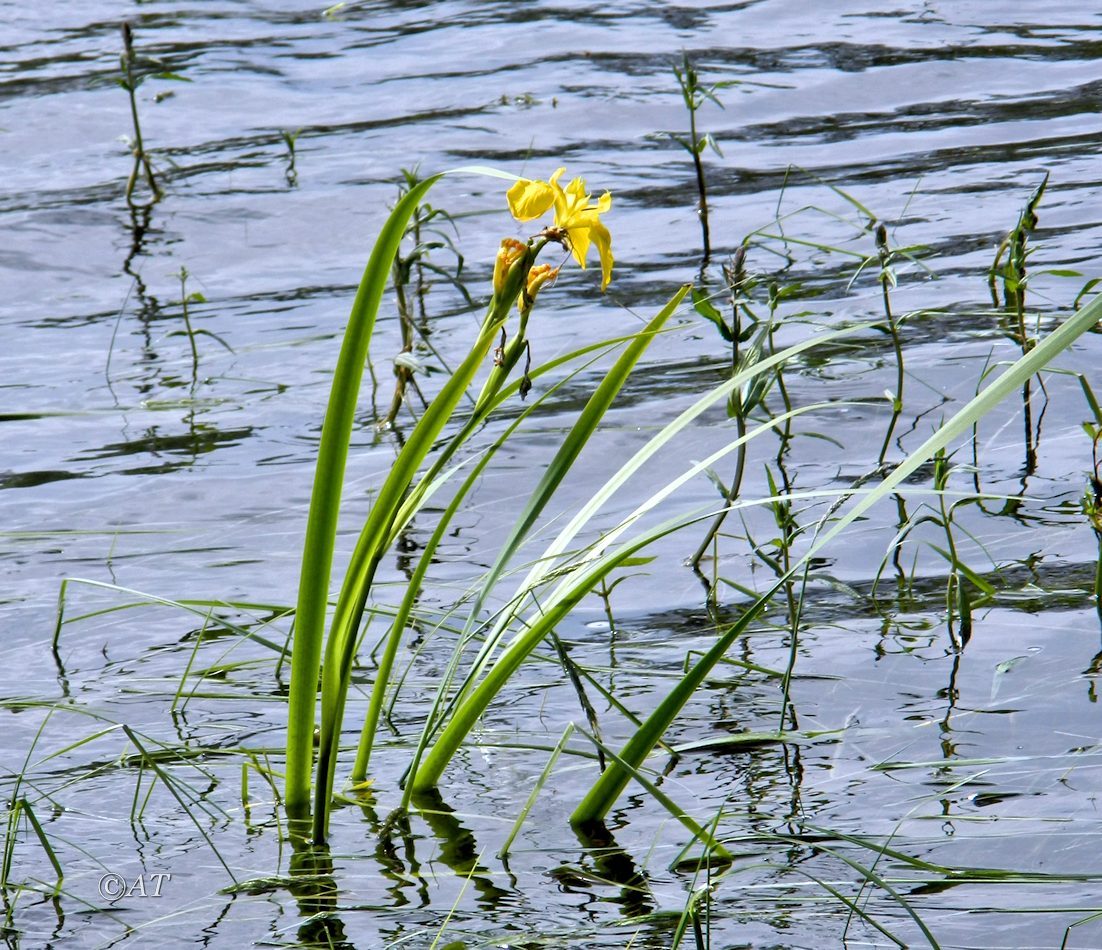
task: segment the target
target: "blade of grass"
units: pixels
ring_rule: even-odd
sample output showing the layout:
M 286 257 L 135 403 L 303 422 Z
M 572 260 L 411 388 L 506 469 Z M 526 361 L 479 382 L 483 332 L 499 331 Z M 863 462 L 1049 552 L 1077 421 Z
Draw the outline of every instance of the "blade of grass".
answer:
M 579 729 L 594 745 L 619 766 L 630 770 L 634 780 L 639 784 L 701 843 L 709 852 L 709 856 L 717 865 L 730 864 L 735 860 L 724 845 L 720 842 L 704 827 L 679 806 L 664 792 L 638 769 L 633 769 L 593 735 Z
M 624 762 L 637 769 L 713 667 L 784 584 L 812 558 L 867 510 L 888 496 L 918 468 L 968 430 L 1007 396 L 1019 389 L 1024 381 L 1039 371 L 1102 318 L 1102 296 L 1096 296 L 1093 300 L 1008 368 L 993 382 L 970 401 L 906 458 L 871 491 L 859 497 L 853 506 L 830 528 L 817 537 L 810 547 L 771 588 L 717 639 L 716 643 L 663 700 L 641 728 L 635 732 L 621 753 Z M 602 773 L 573 813 L 571 821 L 584 823 L 604 817 L 628 782 L 631 774 L 618 766 L 612 766 Z
M 123 723 L 122 729 L 138 751 L 143 762 L 151 768 L 176 800 L 209 846 L 217 859 L 223 867 L 234 884 L 238 883 L 237 879 L 208 834 L 196 818 L 188 804 L 179 793 L 170 777 L 148 751 L 131 728 Z
M 575 730 L 575 726 L 572 722 L 567 725 L 560 739 L 552 751 L 540 775 L 535 782 L 510 831 L 497 855 L 501 859 L 506 859 L 508 855 L 512 844 L 515 839 L 548 779 L 563 750 Z
M 377 311 L 405 228 L 418 203 L 439 179 L 437 174 L 409 190 L 385 222 L 368 261 L 354 301 L 333 378 L 330 400 L 323 426 L 302 557 L 288 704 L 287 755 L 285 798 L 287 813 L 293 819 L 305 818 L 309 810 L 314 727 L 329 585 L 343 480 L 358 394 Z

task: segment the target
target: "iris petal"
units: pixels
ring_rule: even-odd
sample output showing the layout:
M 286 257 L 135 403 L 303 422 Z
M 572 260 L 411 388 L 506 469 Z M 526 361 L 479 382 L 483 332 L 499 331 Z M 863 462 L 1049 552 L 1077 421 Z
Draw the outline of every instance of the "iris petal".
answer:
M 555 203 L 556 193 L 547 182 L 520 179 L 507 191 L 507 198 L 511 212 L 516 219 L 522 222 L 532 220 L 541 216 Z
M 611 237 L 607 227 L 598 221 L 593 226 L 590 230 L 590 235 L 599 253 L 602 271 L 602 293 L 610 282 L 614 260 L 611 249 Z

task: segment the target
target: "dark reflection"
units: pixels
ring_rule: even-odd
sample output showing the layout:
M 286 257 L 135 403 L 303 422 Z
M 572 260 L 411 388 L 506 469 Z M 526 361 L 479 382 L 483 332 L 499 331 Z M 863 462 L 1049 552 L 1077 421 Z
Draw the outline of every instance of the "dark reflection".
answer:
M 193 422 L 186 432 L 171 435 L 164 434 L 158 426 L 148 427 L 142 436 L 123 442 L 109 443 L 97 449 L 81 453 L 81 459 L 101 459 L 148 453 L 157 459 L 163 455 L 178 456 L 179 460 L 164 461 L 159 464 L 126 470 L 124 474 L 154 473 L 188 467 L 200 456 L 220 447 L 236 445 L 250 437 L 255 430 L 250 426 L 221 430 L 212 425 Z
M 451 807 L 445 803 L 438 791 L 413 795 L 412 802 L 438 841 L 440 849 L 436 856 L 459 877 L 470 881 L 478 896 L 479 905 L 487 909 L 494 909 L 501 901 L 510 897 L 510 893 L 495 884 L 489 871 L 478 862 L 479 854 L 476 840 L 472 832 L 460 823 Z
M 32 488 L 55 482 L 86 477 L 84 473 L 54 470 L 44 471 L 15 472 L 0 474 L 0 489 L 25 488 Z
M 938 769 L 936 773 L 952 784 L 956 783 L 957 773 L 952 761 L 957 757 L 957 751 L 952 722 L 959 698 L 959 690 L 957 684 L 963 654 L 959 651 L 953 651 L 949 678 L 946 687 L 938 691 L 937 698 L 946 700 L 944 715 L 939 724 L 939 742 L 942 758 L 946 763 L 945 767 Z M 940 799 L 942 814 L 945 819 L 941 826 L 944 834 L 949 838 L 957 832 L 952 820 L 953 797 L 945 796 Z
M 1098 693 L 1097 682 L 1100 674 L 1102 674 L 1102 650 L 1093 656 L 1089 665 L 1084 674 L 1087 678 L 1087 693 L 1089 701 L 1093 703 L 1098 703 Z
M 139 257 L 147 257 L 146 243 L 152 232 L 153 205 L 129 205 L 128 212 L 129 249 L 122 265 L 122 271 L 134 281 L 134 293 L 138 300 L 137 315 L 142 324 L 146 325 L 160 315 L 161 309 L 157 298 L 149 295 L 140 270 L 135 268 L 135 263 Z
M 354 950 L 354 945 L 348 941 L 343 922 L 337 914 L 339 892 L 333 872 L 333 860 L 327 847 L 303 844 L 301 837 L 292 837 L 295 847 L 291 858 L 289 890 L 296 901 L 303 922 L 297 932 L 300 945 L 306 947 L 332 948 L 336 950 Z
M 160 367 L 160 355 L 154 346 L 154 324 L 168 316 L 160 300 L 147 289 L 138 261 L 149 256 L 148 244 L 153 233 L 153 204 L 128 206 L 129 247 L 121 270 L 133 280 L 128 297 L 133 296 L 136 303 L 131 309 L 137 319 L 141 341 L 138 376 L 131 384 L 138 394 L 146 398 L 161 389 L 176 390 L 186 389 L 186 396 L 165 396 L 178 401 L 187 408 L 183 420 L 186 430 L 181 434 L 165 435 L 156 427 L 146 428 L 140 436 L 85 452 L 79 457 L 97 459 L 145 453 L 158 457 L 162 452 L 182 456 L 180 460 L 126 470 L 120 474 L 153 474 L 189 467 L 202 455 L 223 444 L 234 444 L 252 435 L 252 427 L 222 431 L 212 425 L 197 421 L 199 384 L 197 351 L 188 316 L 189 297 L 186 288 L 187 270 L 182 268 L 177 275 L 181 282 L 181 309 L 191 346 L 192 360 L 190 374 L 184 378 L 165 374 Z M 114 396 L 111 368 L 112 353 L 109 349 L 106 372 L 108 387 Z M 209 335 L 228 348 L 228 344 L 215 334 L 200 329 L 199 334 Z M 128 309 L 124 302 L 123 313 Z
M 415 840 L 410 825 L 408 812 L 403 809 L 397 809 L 380 825 L 373 808 L 365 802 L 362 807 L 369 824 L 377 836 L 375 855 L 384 876 L 393 883 L 386 890 L 392 896 L 394 908 L 412 903 L 404 891 L 410 888 L 415 889 L 419 907 L 427 907 L 431 903 L 428 881 L 420 872 L 421 865 L 416 856 Z M 401 855 L 395 841 L 396 837 L 401 846 Z
M 231 909 L 234 905 L 235 898 L 231 898 L 222 907 L 214 919 L 198 931 L 198 943 L 204 947 L 216 946 L 222 932 L 221 929 L 229 914 Z
M 649 889 L 649 881 L 628 853 L 618 846 L 604 821 L 593 822 L 574 825 L 574 830 L 585 851 L 582 868 L 559 867 L 552 874 L 566 890 L 588 890 L 595 882 L 619 886 L 620 892 L 616 902 L 621 905 L 624 916 L 635 917 L 654 912 L 657 905 Z M 586 858 L 592 861 L 593 870 L 584 869 Z M 595 902 L 598 898 L 595 893 L 592 898 Z
M 152 325 L 161 315 L 161 306 L 159 300 L 149 293 L 140 268 L 135 265 L 139 258 L 147 256 L 146 244 L 151 231 L 153 205 L 128 205 L 128 217 L 129 247 L 121 271 L 132 279 L 132 286 L 122 307 L 118 320 L 122 321 L 131 295 L 136 299 L 135 314 L 138 320 L 142 341 L 142 351 L 141 362 L 147 366 L 157 361 L 157 354 L 153 347 Z M 107 384 L 118 406 L 119 401 L 113 387 L 111 366 L 118 325 L 107 354 L 105 373 Z M 135 384 L 137 390 L 142 396 L 154 390 L 154 384 L 150 377 Z

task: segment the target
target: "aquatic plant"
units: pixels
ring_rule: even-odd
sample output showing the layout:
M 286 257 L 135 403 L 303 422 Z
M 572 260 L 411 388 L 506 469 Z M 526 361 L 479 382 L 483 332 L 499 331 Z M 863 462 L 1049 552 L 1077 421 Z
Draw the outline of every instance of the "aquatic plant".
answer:
M 298 185 L 298 174 L 296 166 L 296 154 L 297 141 L 302 131 L 301 127 L 294 130 L 280 129 L 279 135 L 287 151 L 285 174 L 285 178 L 290 188 Z
M 531 221 L 554 208 L 554 224 L 524 242 L 509 238 L 501 242 L 494 268 L 493 294 L 475 342 L 418 420 L 379 491 L 354 549 L 327 636 L 324 629 L 337 517 L 355 403 L 377 310 L 403 234 L 422 199 L 440 178 L 439 174 L 409 187 L 384 224 L 360 284 L 339 357 L 322 437 L 303 555 L 292 662 L 287 749 L 286 803 L 289 815 L 298 820 L 308 815 L 317 677 L 321 668 L 321 720 L 314 794 L 313 838 L 325 840 L 344 707 L 360 628 L 378 563 L 398 531 L 451 473 L 444 471 L 449 460 L 500 402 L 509 373 L 529 350 L 526 328 L 539 291 L 556 277 L 559 269 L 535 262 L 548 243 L 562 244 L 584 266 L 589 245 L 598 247 L 604 286 L 612 276 L 611 238 L 600 217 L 612 204 L 608 193 L 591 205 L 582 180 L 576 178 L 564 189 L 558 185 L 561 169 L 546 181 L 518 180 L 509 191 L 508 203 L 518 221 Z M 499 337 L 490 374 L 460 430 L 446 444 L 420 479 L 418 472 Z M 372 736 L 403 625 L 395 622 L 381 661 L 365 733 Z M 510 340 L 505 323 L 515 308 L 520 315 Z M 530 377 L 527 365 L 518 391 Z
M 476 429 L 512 393 L 524 394 L 549 367 L 532 368 L 529 319 L 538 293 L 559 271 L 536 260 L 548 244 L 559 243 L 584 267 L 590 247 L 596 247 L 605 287 L 613 269 L 611 238 L 602 218 L 613 202 L 607 193 L 594 203 L 580 178 L 561 187 L 562 168 L 545 180 L 517 180 L 506 196 L 514 218 L 525 224 L 553 211 L 553 222 L 526 240 L 502 240 L 495 263 L 492 297 L 473 346 L 423 411 L 377 494 L 350 560 L 327 633 L 325 623 L 336 521 L 353 411 L 375 316 L 401 240 L 419 204 L 440 176 L 410 185 L 386 221 L 361 281 L 336 370 L 321 444 L 303 555 L 292 662 L 287 751 L 286 804 L 289 816 L 300 824 L 312 812 L 312 840 L 325 842 L 338 762 L 339 740 L 352 669 L 379 562 L 400 531 L 465 465 L 452 461 Z M 821 334 L 779 351 L 772 336 L 784 290 L 774 283 L 769 289 L 769 315 L 749 357 L 736 360 L 730 377 L 669 423 L 592 496 L 540 556 L 487 628 L 480 610 L 653 337 L 660 332 L 687 290 L 683 288 L 635 337 L 606 343 L 623 349 L 564 440 L 478 588 L 409 767 L 404 803 L 435 788 L 452 758 L 485 711 L 531 653 L 582 598 L 599 589 L 615 569 L 633 563 L 651 542 L 712 515 L 681 514 L 620 540 L 647 513 L 657 509 L 678 487 L 766 431 L 781 432 L 780 473 L 792 419 L 816 407 L 795 407 L 785 394 L 783 411 L 748 431 L 745 422 L 781 366 L 807 349 L 862 330 L 862 326 Z M 629 780 L 646 781 L 639 769 L 704 678 L 778 592 L 786 591 L 792 649 L 784 683 L 791 679 L 801 606 L 792 585 L 818 553 L 875 503 L 892 495 L 917 468 L 943 457 L 947 446 L 1095 322 L 1102 305 L 1095 299 L 1031 349 L 871 488 L 843 494 L 813 529 L 812 543 L 797 557 L 794 540 L 813 526 L 794 522 L 791 485 L 768 476 L 770 505 L 782 538 L 774 565 L 776 579 L 690 668 L 618 753 L 599 744 L 609 763 L 571 818 L 583 829 L 602 819 Z M 572 543 L 606 501 L 649 458 L 710 405 L 735 397 L 740 436 L 640 502 L 631 515 L 603 533 L 598 543 L 571 552 Z M 472 466 L 439 519 L 383 640 L 351 780 L 355 789 L 364 784 L 400 641 L 441 534 L 488 461 L 520 423 L 523 413 Z M 746 335 L 738 325 L 740 277 L 735 266 L 727 280 L 733 296 L 733 324 L 703 310 L 731 342 Z M 458 406 L 493 347 L 490 372 L 471 408 L 460 414 Z M 723 850 L 681 808 L 668 806 L 717 857 Z M 321 670 L 321 708 L 316 771 L 311 780 L 317 674 Z M 478 632 L 483 641 L 474 659 L 464 660 L 464 650 Z M 889 262 L 885 236 L 877 241 L 882 268 Z M 523 356 L 526 365 L 519 381 L 507 381 Z M 519 318 L 510 336 L 506 322 L 515 309 Z M 460 427 L 436 446 L 454 419 Z M 968 606 L 959 580 L 951 589 Z M 952 514 L 944 509 L 940 522 L 947 531 Z M 954 577 L 964 569 L 950 552 Z M 730 496 L 722 510 L 741 505 Z
M 400 251 L 396 254 L 392 270 L 392 284 L 396 298 L 402 347 L 394 360 L 395 387 L 390 406 L 380 425 L 392 427 L 405 401 L 407 388 L 411 388 L 417 393 L 423 409 L 427 404 L 414 375 L 422 367 L 415 353 L 415 344 L 419 343 L 422 350 L 430 350 L 446 372 L 447 368 L 439 354 L 429 342 L 430 331 L 426 306 L 427 286 L 426 272 L 441 277 L 461 294 L 467 304 L 474 305 L 463 278 L 464 257 L 457 244 L 458 232 L 455 220 L 445 209 L 421 203 L 415 207 L 403 238 L 413 245 L 407 252 Z M 421 181 L 417 168 L 400 170 L 404 181 L 399 187 L 399 199 Z M 445 249 L 454 259 L 454 272 L 429 259 L 432 252 Z
M 149 158 L 144 146 L 136 99 L 136 90 L 146 78 L 136 72 L 132 30 L 128 22 L 121 25 L 124 48 L 120 58 L 122 71 L 122 75 L 117 81 L 128 93 L 134 136 L 131 146 L 134 163 L 127 182 L 125 194 L 128 204 L 132 203 L 133 194 L 139 173 L 144 171 L 147 183 L 154 201 L 160 199 L 162 193 L 157 184 Z
M 1082 503 L 1083 510 L 1098 541 L 1098 556 L 1095 568 L 1093 591 L 1097 610 L 1102 618 L 1102 460 L 1099 456 L 1099 445 L 1102 440 L 1102 422 L 1088 426 L 1088 432 L 1092 432 L 1092 466 Z
M 723 105 L 715 92 L 738 83 L 732 79 L 706 85 L 701 82 L 699 73 L 687 53 L 683 53 L 681 65 L 672 67 L 688 115 L 689 125 L 688 133 L 672 132 L 659 132 L 656 137 L 669 138 L 688 152 L 692 158 L 698 197 L 698 215 L 701 225 L 703 262 L 707 263 L 711 256 L 711 244 L 706 180 L 702 157 L 704 150 L 710 148 L 722 158 L 722 151 L 711 133 L 699 134 L 697 127 L 697 113 L 707 100 L 723 109 Z
M 895 356 L 897 374 L 894 392 L 887 393 L 892 402 L 892 413 L 880 452 L 878 460 L 880 464 L 884 463 L 894 430 L 903 408 L 904 384 L 904 361 L 898 321 L 891 304 L 890 288 L 896 287 L 897 278 L 893 268 L 894 251 L 889 247 L 887 228 L 883 222 L 878 222 L 875 231 L 875 240 L 880 269 L 879 274 L 884 310 Z
M 591 197 L 580 179 L 563 186 L 559 170 L 545 180 L 512 180 L 506 200 L 515 218 L 537 233 L 498 244 L 489 307 L 465 356 L 431 396 L 376 491 L 330 619 L 329 587 L 338 514 L 356 403 L 376 316 L 388 284 L 395 285 L 403 341 L 420 331 L 416 298 L 417 269 L 432 208 L 426 198 L 441 176 L 406 183 L 363 273 L 335 372 L 319 454 L 294 627 L 286 776 L 273 749 L 241 745 L 229 771 L 251 831 L 257 779 L 270 798 L 273 826 L 289 815 L 295 848 L 289 874 L 246 880 L 220 852 L 203 791 L 178 775 L 185 769 L 214 781 L 190 740 L 162 743 L 119 723 L 78 742 L 116 730 L 128 743 L 119 761 L 135 779 L 130 823 L 140 827 L 155 787 L 167 793 L 228 873 L 230 895 L 286 888 L 303 914 L 302 943 L 339 943 L 339 883 L 324 843 L 332 808 L 353 802 L 380 850 L 414 846 L 409 817 L 418 813 L 441 843 L 446 870 L 479 887 L 493 887 L 481 858 L 448 850 L 458 833 L 436 788 L 525 663 L 559 664 L 584 716 L 552 736 L 499 854 L 520 853 L 516 838 L 564 756 L 592 783 L 571 816 L 584 852 L 610 880 L 644 891 L 647 878 L 620 852 L 603 822 L 629 785 L 685 828 L 690 840 L 669 866 L 696 873 L 683 907 L 670 916 L 673 942 L 708 942 L 715 888 L 742 869 L 742 849 L 767 844 L 791 855 L 785 876 L 807 876 L 847 915 L 902 947 L 910 936 L 877 919 L 864 892 L 871 887 L 894 901 L 928 943 L 937 945 L 908 888 L 878 865 L 890 861 L 932 885 L 983 879 L 987 869 L 951 869 L 910 858 L 888 844 L 822 830 L 793 813 L 783 834 L 749 831 L 735 802 L 701 815 L 655 767 L 692 747 L 668 738 L 683 710 L 724 667 L 751 670 L 776 687 L 780 715 L 767 731 L 720 737 L 723 743 L 772 744 L 784 755 L 819 734 L 799 730 L 796 664 L 806 630 L 805 593 L 830 554 L 879 501 L 911 494 L 935 500 L 900 522 L 895 554 L 918 525 L 932 525 L 944 535 L 924 544 L 947 562 L 945 613 L 955 661 L 946 694 L 955 698 L 957 665 L 974 609 L 993 588 L 957 549 L 955 514 L 975 497 L 951 492 L 953 448 L 1006 396 L 1097 322 L 1102 307 L 1093 299 L 999 374 L 985 373 L 974 399 L 895 466 L 881 454 L 868 473 L 842 486 L 798 491 L 795 443 L 804 436 L 831 437 L 807 427 L 813 412 L 845 406 L 837 400 L 807 406 L 793 383 L 800 362 L 881 344 L 897 316 L 883 269 L 905 253 L 877 235 L 875 254 L 855 252 L 859 272 L 880 263 L 880 294 L 868 323 L 807 331 L 811 291 L 795 277 L 751 268 L 746 258 L 765 243 L 756 231 L 730 260 L 717 298 L 695 287 L 694 308 L 720 335 L 726 352 L 710 368 L 712 385 L 672 418 L 655 411 L 640 449 L 554 521 L 542 516 L 571 472 L 588 476 L 582 453 L 652 342 L 667 333 L 687 292 L 682 288 L 636 332 L 590 344 L 541 364 L 532 355 L 557 267 L 536 258 L 560 246 L 584 267 L 596 253 L 604 287 L 615 265 L 605 216 L 612 196 Z M 658 707 L 645 716 L 577 654 L 560 626 L 591 593 L 607 596 L 628 571 L 650 570 L 649 546 L 679 531 L 695 532 L 734 514 L 742 535 L 710 533 L 709 617 L 716 635 L 663 681 Z M 525 484 L 513 527 L 494 539 L 489 562 L 465 593 L 432 590 L 428 578 L 443 543 L 489 467 L 555 395 L 600 367 L 583 406 L 564 427 L 549 466 Z M 159 599 L 103 584 L 129 601 L 110 610 L 157 602 L 193 617 L 180 678 L 168 689 L 173 717 L 204 698 L 210 682 L 252 665 L 280 680 L 287 649 L 271 631 L 296 613 L 289 606 Z M 62 892 L 68 864 L 39 799 L 18 782 L 7 812 L 9 828 L 0 892 L 18 896 L 23 883 L 12 868 L 30 852 L 53 871 L 27 887 L 43 895 Z M 732 430 L 699 460 L 678 459 L 676 474 L 657 481 L 635 477 L 664 449 L 725 405 Z M 407 764 L 401 806 L 384 822 L 373 812 L 379 789 L 371 783 L 389 722 L 402 732 L 384 751 Z M 345 706 L 364 681 L 356 659 L 379 630 L 355 760 L 341 740 Z M 415 713 L 425 718 L 419 737 L 392 714 L 430 650 L 435 688 Z M 738 639 L 766 623 L 785 638 L 786 655 L 773 670 L 737 656 Z M 720 500 L 688 511 L 670 508 L 679 488 L 711 474 Z M 384 557 L 398 548 L 407 562 L 392 603 L 374 577 Z M 734 542 L 769 578 L 762 590 L 730 568 Z M 1093 522 L 1098 504 L 1098 453 L 1083 510 Z M 238 663 L 225 654 L 250 642 L 264 654 Z M 746 458 L 764 435 L 768 461 L 748 470 Z M 628 512 L 604 521 L 599 515 L 618 492 Z M 858 877 L 856 884 L 808 865 L 807 858 Z M 312 759 L 320 673 L 322 697 L 316 768 Z M 198 660 L 222 636 L 230 640 L 215 662 Z M 428 525 L 414 552 L 402 549 L 402 537 Z M 60 609 L 56 628 L 108 612 L 93 611 L 64 620 Z M 179 273 L 183 310 L 196 299 Z M 893 335 L 897 374 L 902 372 L 901 335 Z M 714 471 L 734 462 L 734 477 L 725 484 Z M 1080 379 L 1098 425 L 1102 422 L 1088 384 Z M 723 589 L 736 592 L 735 606 L 719 604 Z M 408 668 L 399 659 L 415 630 Z M 479 747 L 494 748 L 496 739 L 475 735 Z M 196 331 L 186 319 L 197 369 Z M 418 602 L 427 591 L 439 609 Z M 760 471 L 754 494 L 743 488 Z M 884 406 L 878 394 L 860 404 Z
M 186 77 L 165 68 L 158 61 L 139 59 L 135 54 L 132 28 L 128 22 L 123 22 L 121 29 L 123 40 L 123 51 L 120 57 L 121 76 L 115 81 L 127 91 L 134 137 L 129 142 L 134 162 L 125 187 L 125 197 L 128 205 L 135 205 L 134 193 L 140 173 L 144 175 L 151 197 L 151 202 L 159 201 L 164 195 L 156 179 L 148 151 L 144 143 L 137 104 L 137 89 L 149 78 L 179 81 L 187 81 Z

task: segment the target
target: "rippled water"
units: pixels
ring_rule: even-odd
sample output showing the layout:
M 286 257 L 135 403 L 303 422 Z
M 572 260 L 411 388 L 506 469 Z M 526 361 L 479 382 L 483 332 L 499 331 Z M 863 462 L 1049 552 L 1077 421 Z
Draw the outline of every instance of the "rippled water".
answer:
M 241 808 L 241 749 L 279 766 L 285 675 L 265 648 L 224 636 L 204 639 L 183 695 L 177 691 L 202 621 L 165 606 L 102 612 L 133 597 L 71 583 L 57 660 L 50 651 L 60 581 L 75 576 L 166 597 L 252 601 L 236 619 L 276 617 L 262 635 L 283 642 L 278 606 L 293 603 L 312 463 L 339 338 L 362 266 L 404 166 L 433 171 L 477 162 L 543 178 L 561 163 L 614 195 L 615 282 L 602 298 L 590 273 L 564 275 L 538 311 L 537 358 L 633 329 L 700 269 L 695 183 L 686 153 L 655 132 L 682 130 L 686 117 L 670 68 L 688 51 L 706 81 L 739 80 L 699 115 L 724 152 L 705 155 L 717 262 L 757 228 L 843 251 L 758 239 L 747 258 L 752 271 L 804 290 L 784 307 L 780 343 L 881 316 L 875 271 L 846 282 L 875 244 L 846 192 L 889 226 L 893 246 L 922 246 L 892 298 L 906 322 L 907 406 L 891 458 L 915 447 L 974 390 L 983 368 L 1018 352 L 993 316 L 985 274 L 998 244 L 1047 170 L 1051 174 L 1034 240 L 1030 298 L 1047 330 L 1065 315 L 1083 283 L 1100 272 L 1098 13 L 1075 3 L 646 3 L 353 2 L 325 17 L 320 4 L 210 2 L 0 4 L 0 388 L 4 665 L 1 681 L 5 792 L 28 799 L 67 872 L 60 903 L 10 888 L 5 934 L 11 945 L 266 945 L 439 946 L 667 947 L 698 876 L 668 867 L 686 840 L 651 797 L 629 789 L 611 823 L 621 852 L 586 850 L 565 820 L 593 776 L 587 759 L 561 761 L 506 861 L 494 857 L 565 724 L 583 716 L 555 664 L 535 661 L 453 765 L 441 811 L 387 823 L 408 744 L 444 661 L 429 648 L 414 658 L 377 779 L 378 809 L 343 809 L 334 817 L 332 870 L 290 887 L 271 791 L 250 772 L 251 809 Z M 903 905 L 829 852 L 873 863 L 874 855 L 838 836 L 861 835 L 933 864 L 1008 869 L 1017 877 L 955 884 L 885 854 L 876 869 L 947 947 L 1058 947 L 1067 927 L 1102 908 L 1096 850 L 1099 619 L 1089 596 L 1098 546 L 1078 507 L 1091 463 L 1086 405 L 1075 377 L 1050 373 L 1033 409 L 1036 467 L 1024 457 L 1021 405 L 1004 407 L 978 433 L 977 476 L 994 499 L 958 510 L 962 558 L 997 587 L 962 655 L 947 650 L 943 537 L 929 529 L 904 547 L 904 584 L 889 573 L 870 597 L 897 515 L 886 509 L 843 537 L 807 594 L 793 698 L 802 729 L 825 731 L 818 740 L 686 753 L 663 787 L 704 821 L 724 808 L 719 832 L 738 841 L 739 862 L 712 893 L 711 946 L 840 946 L 848 913 L 823 880 L 912 946 L 925 941 Z M 595 599 L 558 631 L 581 663 L 637 713 L 652 709 L 690 650 L 707 648 L 717 625 L 685 560 L 699 539 L 682 533 L 661 546 L 656 562 L 612 596 L 615 632 Z M 841 488 L 873 467 L 888 415 L 872 401 L 895 382 L 889 337 L 868 331 L 792 366 L 786 378 L 794 402 L 865 399 L 811 418 L 787 459 L 798 489 Z M 601 372 L 594 367 L 553 397 L 486 477 L 474 505 L 442 547 L 425 607 L 442 607 L 491 559 L 520 502 Z M 563 508 L 701 391 L 725 378 L 727 354 L 710 327 L 686 314 L 684 328 L 656 343 L 597 437 Z M 759 668 L 783 668 L 789 654 L 782 611 L 745 639 L 682 716 L 669 742 L 694 743 L 778 725 L 779 689 Z M 121 19 L 132 22 L 138 49 L 188 81 L 149 80 L 139 91 L 143 124 L 167 197 L 147 210 L 126 208 L 128 103 L 117 83 Z M 437 186 L 431 201 L 455 214 L 469 287 L 479 297 L 507 221 L 498 180 L 458 175 Z M 402 433 L 380 433 L 365 399 L 350 461 L 347 530 L 354 531 Z M 428 297 L 434 346 L 454 361 L 476 322 L 455 289 L 437 282 Z M 716 410 L 650 476 L 658 485 L 730 438 L 731 423 Z M 166 754 L 164 776 L 137 768 L 120 722 L 156 743 L 207 750 L 188 764 Z M 160 896 L 107 901 L 96 892 L 103 873 L 170 873 Z M 399 327 L 388 302 L 372 349 L 385 409 Z M 770 571 L 732 539 L 721 572 L 740 586 L 764 587 Z M 17 841 L 12 881 L 55 879 L 30 831 Z M 206 300 L 190 307 L 201 347 L 195 376 L 181 318 L 179 268 Z M 1099 338 L 1089 334 L 1059 363 L 1098 384 Z M 715 488 L 702 478 L 679 496 L 679 510 L 716 502 Z M 853 944 L 891 945 L 856 915 L 847 931 Z M 1068 946 L 1098 945 L 1102 924 L 1073 928 Z M 757 496 L 776 443 L 747 468 Z M 764 542 L 776 528 L 758 511 L 745 529 Z M 726 587 L 720 619 L 734 618 L 740 594 Z M 207 836 L 245 888 L 233 893 Z M 628 730 L 600 705 L 608 741 Z M 283 133 L 298 130 L 293 176 Z M 382 580 L 404 583 L 399 557 Z M 972 489 L 965 467 L 950 487 Z

